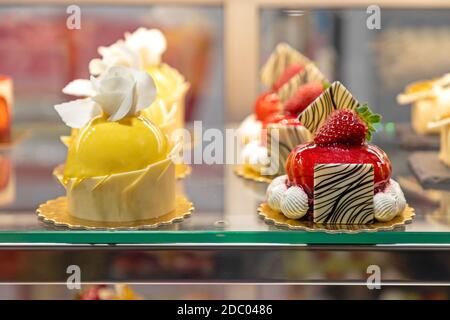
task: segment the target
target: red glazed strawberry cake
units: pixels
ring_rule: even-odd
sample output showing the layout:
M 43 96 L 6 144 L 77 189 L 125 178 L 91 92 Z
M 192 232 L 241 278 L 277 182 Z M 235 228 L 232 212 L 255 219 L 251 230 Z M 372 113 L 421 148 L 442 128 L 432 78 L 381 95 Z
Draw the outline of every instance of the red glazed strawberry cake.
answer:
M 383 222 L 390 221 L 406 209 L 406 201 L 399 184 L 391 178 L 392 168 L 391 163 L 385 152 L 375 145 L 369 144 L 375 125 L 380 122 L 381 116 L 372 113 L 367 105 L 360 105 L 340 82 L 335 82 L 299 115 L 299 119 L 314 135 L 313 141 L 297 145 L 290 153 L 285 163 L 286 174 L 273 180 L 267 190 L 267 203 L 271 209 L 280 212 L 290 219 L 311 219 L 318 224 L 351 224 L 364 225 L 379 221 Z

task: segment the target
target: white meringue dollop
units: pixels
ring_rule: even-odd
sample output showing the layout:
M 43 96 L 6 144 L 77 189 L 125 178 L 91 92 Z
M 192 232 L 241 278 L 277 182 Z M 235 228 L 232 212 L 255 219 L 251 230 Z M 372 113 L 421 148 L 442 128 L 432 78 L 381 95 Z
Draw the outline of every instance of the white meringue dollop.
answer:
M 245 145 L 242 151 L 241 156 L 244 164 L 249 166 L 254 170 L 259 172 L 269 164 L 270 162 L 267 151 L 267 148 L 261 145 L 260 145 L 259 141 L 253 141 L 246 145 Z
M 299 219 L 303 217 L 307 212 L 309 208 L 308 197 L 301 187 L 296 186 L 292 186 L 286 190 L 281 201 L 281 211 L 287 218 L 294 219 Z
M 404 194 L 400 187 L 399 183 L 392 179 L 390 179 L 390 183 L 387 192 L 391 194 L 395 199 L 397 203 L 397 207 L 398 211 L 397 214 L 401 214 L 405 209 L 407 204 L 406 201 Z
M 391 220 L 398 215 L 399 215 L 405 210 L 407 203 L 404 195 L 399 184 L 395 180 L 391 179 L 385 191 L 377 193 L 374 197 L 374 211 L 375 219 L 382 222 L 386 222 Z
M 267 202 L 270 207 L 274 210 L 279 212 L 281 209 L 281 203 L 287 188 L 285 184 L 279 184 L 271 189 L 271 190 L 267 195 Z
M 288 188 L 286 184 L 287 174 L 276 178 L 269 184 L 266 193 L 267 202 L 270 208 L 278 212 L 282 212 L 288 219 L 300 219 L 309 211 L 309 205 L 308 196 L 300 186 L 292 186 Z
M 374 213 L 375 219 L 382 222 L 386 222 L 392 220 L 396 216 L 398 212 L 397 203 L 394 197 L 389 193 L 380 192 L 375 195 L 373 199 L 374 205 Z
M 243 144 L 245 144 L 249 143 L 253 141 L 260 141 L 261 138 L 262 122 L 257 120 L 255 114 L 250 114 L 252 115 L 247 116 L 244 120 L 240 125 L 238 129 L 238 134 Z
M 267 189 L 266 195 L 267 194 L 269 194 L 273 188 L 281 184 L 286 185 L 287 177 L 287 175 L 282 175 L 277 177 L 272 180 Z

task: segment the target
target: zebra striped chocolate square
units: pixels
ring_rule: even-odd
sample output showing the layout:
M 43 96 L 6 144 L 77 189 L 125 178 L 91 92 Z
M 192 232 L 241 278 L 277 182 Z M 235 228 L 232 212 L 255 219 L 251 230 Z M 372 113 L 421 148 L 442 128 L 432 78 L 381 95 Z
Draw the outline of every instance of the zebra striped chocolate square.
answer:
M 372 164 L 341 164 L 316 164 L 314 167 L 314 194 L 313 217 L 315 223 L 328 224 L 371 224 L 374 220 L 374 208 L 373 204 L 374 188 L 374 169 Z
M 299 120 L 313 135 L 334 110 L 341 109 L 351 109 L 355 110 L 359 105 L 359 103 L 345 87 L 340 82 L 336 81 L 305 109 L 298 117 Z
M 269 58 L 262 68 L 261 73 L 261 80 L 263 84 L 269 88 L 271 88 L 275 82 L 281 75 L 289 65 L 293 64 L 297 64 L 308 65 L 312 61 L 302 54 L 285 43 L 281 43 L 276 46 L 274 51 Z
M 278 94 L 281 102 L 284 103 L 292 97 L 294 93 L 298 90 L 299 87 L 307 83 L 312 82 L 319 82 L 324 83 L 329 81 L 326 78 L 317 67 L 313 63 L 309 63 L 303 70 L 299 72 L 295 75 L 285 84 L 279 89 Z

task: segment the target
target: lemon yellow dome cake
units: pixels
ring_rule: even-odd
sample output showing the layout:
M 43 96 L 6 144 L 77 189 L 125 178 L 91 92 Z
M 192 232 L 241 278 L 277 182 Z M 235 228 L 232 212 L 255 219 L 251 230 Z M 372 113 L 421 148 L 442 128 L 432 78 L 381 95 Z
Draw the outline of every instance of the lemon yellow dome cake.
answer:
M 155 87 L 148 73 L 115 66 L 98 84 L 99 93 L 90 98 L 54 106 L 66 124 L 79 129 L 69 146 L 67 160 L 64 169 L 64 176 L 62 180 L 67 192 L 69 213 L 74 217 L 87 220 L 109 222 L 127 222 L 151 219 L 167 214 L 175 209 L 175 174 L 174 163 L 170 157 L 171 151 L 166 136 L 158 126 L 140 115 L 140 110 L 151 104 L 156 96 L 139 91 L 143 88 Z M 135 95 L 124 107 L 124 99 L 129 95 Z

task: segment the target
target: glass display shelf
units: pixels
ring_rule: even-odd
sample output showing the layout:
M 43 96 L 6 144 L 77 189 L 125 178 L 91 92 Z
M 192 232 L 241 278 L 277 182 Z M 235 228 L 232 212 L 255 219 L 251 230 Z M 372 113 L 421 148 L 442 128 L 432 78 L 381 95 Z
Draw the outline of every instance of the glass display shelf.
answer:
M 116 244 L 131 245 L 146 244 L 158 246 L 168 245 L 181 246 L 217 246 L 338 245 L 433 245 L 446 247 L 450 246 L 450 193 L 437 190 L 423 190 L 412 175 L 407 162 L 408 153 L 397 146 L 395 132 L 383 132 L 378 135 L 375 143 L 381 146 L 389 155 L 393 164 L 395 177 L 401 184 L 409 205 L 415 209 L 416 215 L 413 223 L 395 231 L 365 232 L 346 234 L 285 230 L 267 224 L 257 215 L 257 208 L 264 199 L 266 184 L 244 180 L 236 176 L 231 165 L 193 165 L 191 175 L 179 181 L 179 187 L 194 204 L 195 210 L 191 217 L 179 223 L 153 230 L 127 231 L 79 231 L 56 228 L 46 224 L 38 219 L 35 210 L 43 202 L 64 195 L 64 190 L 52 175 L 52 169 L 65 161 L 66 149 L 58 137 L 67 133 L 67 129 L 61 126 L 39 124 L 27 127 L 25 138 L 12 148 L 0 150 L 1 179 L 3 183 L 0 187 L 0 245 L 73 244 Z

